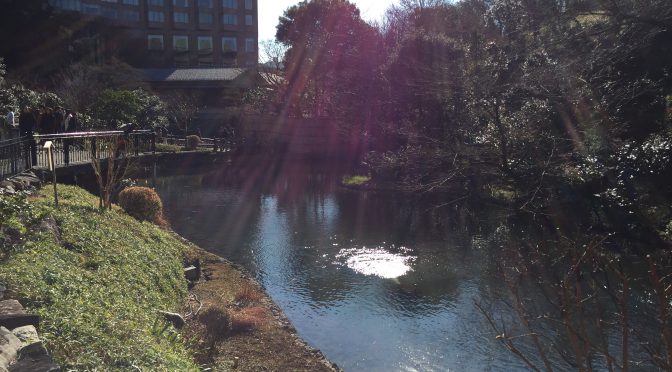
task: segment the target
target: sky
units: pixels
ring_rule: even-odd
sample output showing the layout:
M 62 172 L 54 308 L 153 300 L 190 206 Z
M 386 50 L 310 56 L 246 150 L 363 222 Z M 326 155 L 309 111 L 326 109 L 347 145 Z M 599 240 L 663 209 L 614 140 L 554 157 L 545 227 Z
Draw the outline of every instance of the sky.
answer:
M 278 18 L 283 14 L 284 10 L 291 6 L 300 2 L 300 0 L 259 0 L 259 27 L 259 40 L 261 41 L 275 38 L 275 28 L 278 23 Z M 386 10 L 389 6 L 398 2 L 398 0 L 349 0 L 359 8 L 363 19 L 367 21 L 377 21 L 381 20 Z

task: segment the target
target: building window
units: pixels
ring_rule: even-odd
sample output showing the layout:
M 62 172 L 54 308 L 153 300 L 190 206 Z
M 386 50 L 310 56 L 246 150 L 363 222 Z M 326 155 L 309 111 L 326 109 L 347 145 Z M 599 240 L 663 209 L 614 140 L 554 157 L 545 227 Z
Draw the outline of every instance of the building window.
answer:
M 201 51 L 212 51 L 213 47 L 212 42 L 212 37 L 210 36 L 199 36 L 197 40 L 198 40 L 198 50 Z
M 82 10 L 81 10 L 83 14 L 92 15 L 99 15 L 100 13 L 100 8 L 98 5 L 88 4 L 82 4 Z
M 148 35 L 148 49 L 151 50 L 164 50 L 163 35 L 150 35 L 152 34 Z
M 189 21 L 189 14 L 185 12 L 174 12 L 174 22 L 177 23 L 188 23 Z
M 173 0 L 173 4 L 174 6 L 183 7 L 188 7 L 189 5 L 189 1 L 187 0 Z
M 212 0 L 198 0 L 198 7 L 201 8 L 212 8 Z
M 222 23 L 225 25 L 237 25 L 238 23 L 238 19 L 237 15 L 225 14 L 224 13 Z
M 139 5 L 139 0 L 122 0 L 122 3 L 128 5 Z
M 189 49 L 188 42 L 188 36 L 180 35 L 176 35 L 174 36 L 173 37 L 173 49 L 176 51 L 186 51 Z
M 201 12 L 200 11 L 198 16 L 199 18 L 199 23 L 204 24 L 212 24 L 213 20 L 213 17 L 211 13 Z
M 237 9 L 238 7 L 238 0 L 223 0 L 222 4 L 223 8 L 233 9 Z
M 165 17 L 164 12 L 154 11 L 149 11 L 148 14 L 148 18 L 149 22 L 160 23 L 166 22 L 165 21 Z
M 254 9 L 253 8 L 253 0 L 245 0 L 245 9 L 250 10 Z
M 222 37 L 222 50 L 225 52 L 233 51 L 237 51 L 237 39 L 234 37 Z
M 245 41 L 245 51 L 248 52 L 255 52 L 256 50 L 256 42 L 255 38 L 246 38 Z
M 138 11 L 134 10 L 125 10 L 121 12 L 121 18 L 126 21 L 136 22 L 140 20 L 140 15 Z
M 164 0 L 149 0 L 149 5 L 154 6 L 164 6 Z
M 248 26 L 252 26 L 253 24 L 253 16 L 251 15 L 245 15 L 245 25 Z
M 106 7 L 102 7 L 101 10 L 101 16 L 106 18 L 115 19 L 117 18 L 117 10 L 115 9 Z
M 117 0 L 102 0 L 100 1 L 111 3 L 117 3 Z

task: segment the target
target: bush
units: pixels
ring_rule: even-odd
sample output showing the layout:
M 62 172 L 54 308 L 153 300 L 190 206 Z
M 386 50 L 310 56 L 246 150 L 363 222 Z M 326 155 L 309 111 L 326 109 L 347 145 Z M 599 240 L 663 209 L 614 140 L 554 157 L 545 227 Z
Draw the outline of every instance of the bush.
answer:
M 161 143 L 157 143 L 156 146 L 156 152 L 165 152 L 174 153 L 179 152 L 183 149 L 178 145 L 166 144 Z
M 119 204 L 126 213 L 141 221 L 150 221 L 159 224 L 163 224 L 162 207 L 162 203 L 159 196 L 153 189 L 146 187 L 139 187 L 138 186 L 125 188 L 119 195 Z
M 200 137 L 196 135 L 190 135 L 186 137 L 186 141 L 185 148 L 187 150 L 196 150 L 201 141 Z

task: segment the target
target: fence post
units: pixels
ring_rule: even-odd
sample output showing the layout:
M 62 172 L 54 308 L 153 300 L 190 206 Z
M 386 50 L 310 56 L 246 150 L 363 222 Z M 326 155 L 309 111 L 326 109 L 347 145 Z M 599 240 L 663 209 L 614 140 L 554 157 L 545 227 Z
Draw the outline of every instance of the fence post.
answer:
M 26 168 L 29 168 L 34 165 L 37 165 L 37 148 L 35 140 L 32 132 L 28 134 L 28 145 L 30 150 L 31 162 L 27 164 Z
M 139 137 L 137 134 L 133 136 L 134 138 L 135 157 L 139 155 Z
M 21 143 L 19 142 L 18 142 L 10 148 L 11 159 L 10 164 L 11 162 L 11 174 L 16 174 L 17 172 L 17 154 L 20 154 Z
M 70 156 L 69 151 L 70 153 L 70 140 L 69 138 L 65 138 L 63 139 L 64 157 L 64 161 L 67 167 L 68 164 L 69 166 L 69 160 Z
M 93 137 L 91 139 L 91 151 L 92 161 L 96 159 L 96 155 L 97 151 L 96 146 L 96 139 L 97 138 Z
M 151 149 L 152 155 L 155 155 L 156 151 L 156 133 L 154 132 L 152 132 L 151 137 Z

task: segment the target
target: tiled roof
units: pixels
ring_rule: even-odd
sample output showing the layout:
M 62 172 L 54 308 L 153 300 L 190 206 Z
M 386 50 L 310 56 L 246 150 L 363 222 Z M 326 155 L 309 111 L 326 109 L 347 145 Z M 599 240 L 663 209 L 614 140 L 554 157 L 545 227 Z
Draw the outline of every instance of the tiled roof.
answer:
M 142 70 L 143 81 L 154 82 L 205 81 L 233 81 L 246 71 L 245 69 L 239 68 L 193 68 L 189 69 L 146 69 Z

